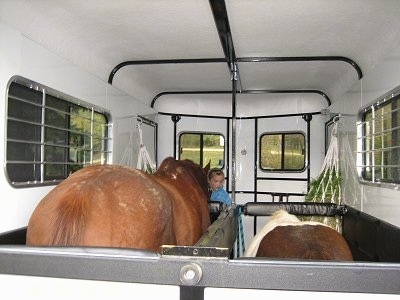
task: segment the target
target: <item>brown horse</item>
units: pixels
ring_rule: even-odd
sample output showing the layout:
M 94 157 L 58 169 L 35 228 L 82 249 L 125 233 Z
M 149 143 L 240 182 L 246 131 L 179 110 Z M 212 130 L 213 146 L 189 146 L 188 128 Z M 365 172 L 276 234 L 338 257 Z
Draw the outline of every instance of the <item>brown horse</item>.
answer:
M 278 210 L 271 218 L 259 233 L 253 239 L 244 255 L 248 257 L 266 257 L 288 259 L 330 260 L 345 261 L 352 261 L 353 257 L 349 247 L 342 235 L 330 227 L 322 223 L 309 221 L 303 222 L 299 220 L 296 216 L 290 214 L 283 210 Z
M 207 202 L 209 198 L 206 174 L 209 169 L 209 164 L 204 168 L 188 160 L 179 161 L 170 157 L 165 159 L 154 174 L 149 174 L 136 169 L 115 165 L 94 165 L 88 166 L 74 173 L 57 186 L 44 197 L 35 209 L 29 221 L 27 231 L 27 245 L 38 246 L 90 246 L 132 248 L 159 251 L 161 245 L 194 245 L 210 225 L 210 216 Z

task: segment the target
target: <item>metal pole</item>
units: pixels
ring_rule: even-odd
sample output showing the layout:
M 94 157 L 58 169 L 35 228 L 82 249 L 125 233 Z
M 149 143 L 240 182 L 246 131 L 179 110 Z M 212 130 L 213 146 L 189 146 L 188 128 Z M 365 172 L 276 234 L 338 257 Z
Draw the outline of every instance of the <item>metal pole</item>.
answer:
M 235 204 L 236 202 L 235 196 L 236 184 L 236 95 L 238 75 L 237 64 L 232 62 L 231 66 L 232 78 L 231 77 L 232 83 L 232 138 L 231 142 L 232 146 L 232 164 L 231 175 L 232 199 L 232 203 Z

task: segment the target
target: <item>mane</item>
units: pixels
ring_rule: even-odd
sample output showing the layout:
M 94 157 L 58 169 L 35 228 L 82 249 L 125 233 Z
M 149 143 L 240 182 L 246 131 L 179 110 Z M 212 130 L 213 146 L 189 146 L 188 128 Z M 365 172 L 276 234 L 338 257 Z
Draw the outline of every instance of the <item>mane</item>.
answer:
M 190 160 L 186 159 L 179 162 L 184 165 L 186 169 L 190 170 L 191 173 L 194 179 L 197 183 L 200 186 L 207 197 L 209 197 L 208 184 L 207 177 L 208 171 L 210 167 L 210 162 L 207 164 L 205 168 L 203 168 L 199 165 Z
M 177 160 L 172 157 L 166 157 L 161 164 L 154 174 L 154 175 L 164 177 L 162 176 L 169 177 L 175 177 L 177 172 L 179 168 L 183 168 L 193 179 L 202 189 L 205 195 L 209 196 L 208 187 L 207 174 L 210 167 L 210 161 L 204 169 L 199 165 L 188 159 L 182 160 Z
M 286 211 L 282 209 L 280 209 L 273 214 L 269 222 L 278 223 L 294 222 L 295 223 L 300 222 L 300 220 L 294 215 L 290 214 Z
M 151 176 L 155 176 L 155 179 L 174 196 L 171 202 L 173 208 L 174 230 L 177 236 L 177 244 L 189 243 L 194 244 L 206 230 L 210 224 L 210 216 L 208 206 L 208 202 L 209 196 L 207 176 L 206 170 L 199 165 L 190 160 L 179 160 L 169 157 L 164 160 L 156 172 Z
M 302 221 L 295 216 L 282 209 L 280 209 L 273 214 L 271 218 L 267 224 L 272 231 L 273 227 L 280 226 L 284 226 L 309 225 L 320 225 L 324 226 L 329 227 L 329 225 L 316 221 Z

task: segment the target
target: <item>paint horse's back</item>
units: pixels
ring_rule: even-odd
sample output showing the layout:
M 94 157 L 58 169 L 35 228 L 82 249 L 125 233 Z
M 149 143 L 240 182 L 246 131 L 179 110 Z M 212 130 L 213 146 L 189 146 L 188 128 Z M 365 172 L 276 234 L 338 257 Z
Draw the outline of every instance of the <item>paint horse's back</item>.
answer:
M 272 258 L 291 259 L 326 260 L 349 261 L 353 260 L 351 251 L 347 243 L 341 234 L 327 225 L 317 222 L 302 222 L 296 217 L 287 213 L 286 211 L 281 210 L 273 215 L 271 219 L 264 227 L 254 238 L 244 256 L 268 257 Z
M 57 186 L 38 204 L 29 221 L 27 233 L 27 244 L 42 246 L 92 246 L 134 248 L 159 251 L 161 245 L 167 244 L 190 245 L 194 244 L 209 225 L 209 216 L 207 202 L 207 196 L 191 171 L 184 168 L 172 158 L 168 158 L 159 166 L 166 169 L 164 173 L 148 174 L 136 169 L 114 165 L 95 165 L 86 167 L 73 174 Z M 191 203 L 188 205 L 184 196 L 188 191 L 197 196 L 190 199 Z M 188 209 L 191 205 L 193 211 L 184 215 L 178 210 Z M 199 170 L 198 175 L 207 172 L 199 166 L 195 165 Z M 183 234 L 185 229 L 194 231 L 190 234 Z M 179 227 L 181 231 L 175 230 Z

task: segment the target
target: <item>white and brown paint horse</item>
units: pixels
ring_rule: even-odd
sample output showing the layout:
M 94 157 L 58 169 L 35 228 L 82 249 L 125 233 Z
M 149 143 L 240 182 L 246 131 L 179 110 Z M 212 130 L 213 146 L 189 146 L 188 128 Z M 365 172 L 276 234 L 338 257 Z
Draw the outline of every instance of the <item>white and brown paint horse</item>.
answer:
M 352 254 L 347 243 L 341 234 L 332 228 L 322 223 L 310 221 L 301 221 L 295 216 L 290 214 L 284 210 L 277 210 L 272 216 L 265 226 L 254 237 L 244 255 L 246 257 L 265 257 L 287 259 L 294 259 L 351 261 L 353 260 Z
M 166 158 L 154 174 L 149 174 L 136 169 L 115 165 L 96 165 L 88 166 L 74 173 L 58 185 L 43 198 L 34 211 L 29 221 L 27 231 L 27 244 L 35 246 L 90 246 L 132 248 L 159 251 L 161 245 L 194 245 L 210 225 L 210 218 L 208 206 L 209 193 L 206 175 L 209 169 L 209 165 L 203 168 L 189 160 L 176 160 L 172 158 Z

